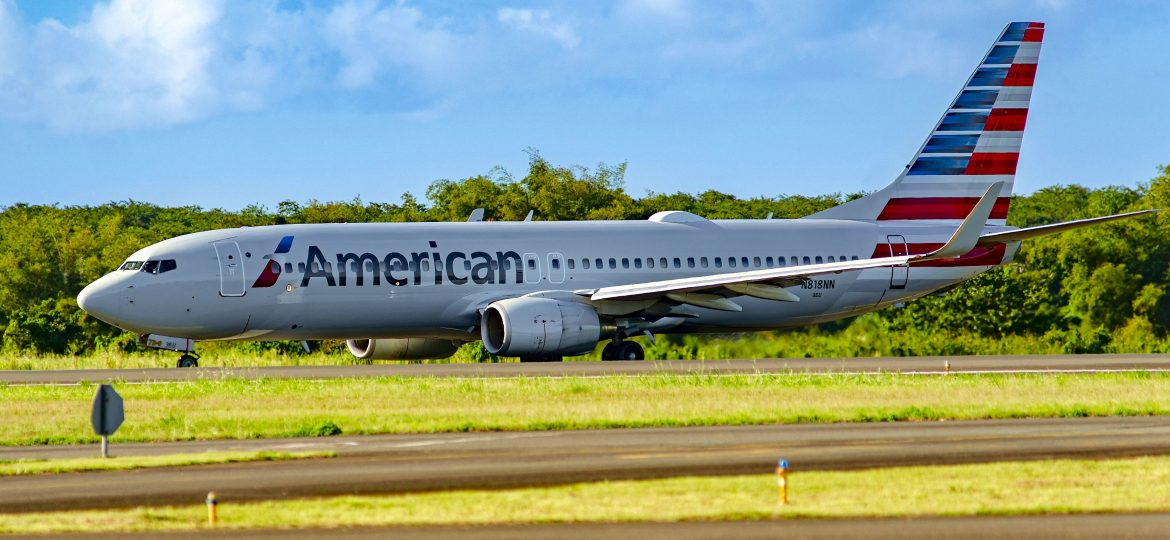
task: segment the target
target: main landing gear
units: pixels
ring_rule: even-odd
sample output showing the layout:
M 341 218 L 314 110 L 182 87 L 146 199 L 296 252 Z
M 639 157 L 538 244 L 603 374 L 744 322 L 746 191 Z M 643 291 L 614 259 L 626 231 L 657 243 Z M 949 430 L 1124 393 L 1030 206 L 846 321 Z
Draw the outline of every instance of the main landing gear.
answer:
M 639 343 L 632 341 L 624 341 L 620 335 L 619 335 L 603 348 L 601 355 L 602 361 L 633 361 L 645 359 L 645 351 Z

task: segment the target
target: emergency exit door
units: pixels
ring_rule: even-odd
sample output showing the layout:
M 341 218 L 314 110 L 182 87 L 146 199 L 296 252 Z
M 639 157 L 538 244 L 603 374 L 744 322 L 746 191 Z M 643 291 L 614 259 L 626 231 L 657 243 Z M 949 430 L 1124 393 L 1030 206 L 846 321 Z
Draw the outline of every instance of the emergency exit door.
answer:
M 892 266 L 891 271 L 890 289 L 904 289 L 908 281 L 909 265 L 907 264 Z M 890 256 L 903 256 L 908 254 L 908 247 L 904 236 L 900 235 L 887 235 Z

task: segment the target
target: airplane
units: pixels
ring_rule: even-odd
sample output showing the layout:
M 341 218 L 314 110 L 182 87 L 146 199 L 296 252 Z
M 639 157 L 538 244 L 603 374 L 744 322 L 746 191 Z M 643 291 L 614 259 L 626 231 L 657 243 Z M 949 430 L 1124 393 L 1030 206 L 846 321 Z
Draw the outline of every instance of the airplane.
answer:
M 485 222 L 480 211 L 461 223 L 294 224 L 204 231 L 165 240 L 135 252 L 117 269 L 83 288 L 77 304 L 93 317 L 142 336 L 144 345 L 180 351 L 179 367 L 198 366 L 192 344 L 200 340 L 346 340 L 350 353 L 364 360 L 444 358 L 463 344 L 481 339 L 488 353 L 526 361 L 555 361 L 592 352 L 604 340 L 602 360 L 642 360 L 646 353 L 633 336 L 662 334 L 760 331 L 811 325 L 859 315 L 946 289 L 997 266 L 1010 263 L 1023 240 L 1156 211 L 1148 210 L 1026 228 L 1005 225 L 1045 24 L 1015 21 L 1006 26 L 907 166 L 885 189 L 800 219 L 711 220 L 683 211 L 661 211 L 643 221 Z

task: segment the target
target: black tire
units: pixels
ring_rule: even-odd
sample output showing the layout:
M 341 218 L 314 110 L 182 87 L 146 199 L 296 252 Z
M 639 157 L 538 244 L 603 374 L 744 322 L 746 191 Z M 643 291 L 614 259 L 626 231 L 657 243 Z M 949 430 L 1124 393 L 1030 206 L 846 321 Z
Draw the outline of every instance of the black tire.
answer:
M 601 361 L 610 361 L 616 359 L 616 355 L 614 353 L 614 346 L 613 341 L 605 345 L 601 353 Z
M 196 357 L 189 355 L 184 354 L 178 359 L 177 364 L 177 368 L 191 368 L 198 367 L 198 361 Z
M 623 342 L 618 353 L 618 359 L 621 360 L 631 361 L 644 360 L 645 356 L 644 350 L 639 343 L 632 341 Z

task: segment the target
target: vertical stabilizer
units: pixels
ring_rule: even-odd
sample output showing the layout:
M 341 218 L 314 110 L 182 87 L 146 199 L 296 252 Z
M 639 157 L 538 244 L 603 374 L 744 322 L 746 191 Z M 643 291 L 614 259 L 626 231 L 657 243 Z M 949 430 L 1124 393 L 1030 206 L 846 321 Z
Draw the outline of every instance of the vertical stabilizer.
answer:
M 1002 225 L 1006 220 L 1045 24 L 1034 22 L 1013 22 L 1007 26 L 909 164 L 892 184 L 876 193 L 812 215 L 808 218 L 868 220 L 961 220 L 969 214 L 989 186 L 997 182 L 1003 183 L 988 223 Z

